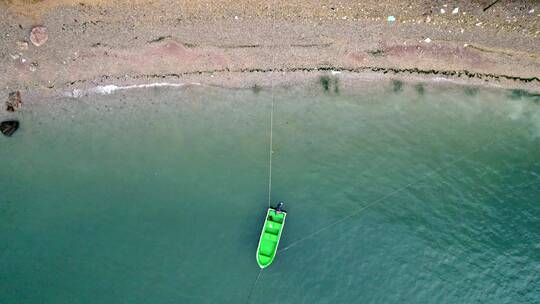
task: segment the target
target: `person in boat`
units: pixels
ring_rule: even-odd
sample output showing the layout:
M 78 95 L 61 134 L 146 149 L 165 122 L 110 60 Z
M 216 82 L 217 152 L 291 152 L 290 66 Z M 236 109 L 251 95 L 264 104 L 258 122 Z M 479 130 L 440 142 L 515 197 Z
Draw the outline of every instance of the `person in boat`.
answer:
M 283 202 L 279 202 L 276 207 L 275 210 L 276 214 L 281 214 L 279 213 L 283 212 L 282 208 L 284 204 Z

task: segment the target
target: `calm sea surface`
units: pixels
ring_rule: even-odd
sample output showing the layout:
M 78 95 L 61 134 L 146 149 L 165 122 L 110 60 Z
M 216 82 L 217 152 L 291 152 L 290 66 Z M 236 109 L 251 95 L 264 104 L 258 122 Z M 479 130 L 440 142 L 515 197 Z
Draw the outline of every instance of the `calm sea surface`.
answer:
M 274 104 L 272 202 L 285 201 L 288 219 L 275 263 L 260 273 L 254 256 L 267 205 L 271 92 L 197 87 L 151 89 L 55 100 L 52 106 L 34 105 L 17 114 L 22 126 L 12 138 L 0 137 L 0 303 L 245 303 L 251 292 L 250 303 L 540 303 L 540 100 L 521 92 L 453 87 L 422 87 L 397 83 L 348 92 L 323 91 L 320 87 L 276 89 Z

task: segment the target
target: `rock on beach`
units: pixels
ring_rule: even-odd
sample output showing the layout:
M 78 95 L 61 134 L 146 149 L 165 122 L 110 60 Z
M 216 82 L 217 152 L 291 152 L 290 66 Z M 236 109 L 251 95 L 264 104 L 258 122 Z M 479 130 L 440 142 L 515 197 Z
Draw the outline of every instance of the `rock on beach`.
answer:
M 43 26 L 37 26 L 32 29 L 32 30 L 30 34 L 30 39 L 32 43 L 36 46 L 40 46 L 44 44 L 48 39 L 47 28 Z

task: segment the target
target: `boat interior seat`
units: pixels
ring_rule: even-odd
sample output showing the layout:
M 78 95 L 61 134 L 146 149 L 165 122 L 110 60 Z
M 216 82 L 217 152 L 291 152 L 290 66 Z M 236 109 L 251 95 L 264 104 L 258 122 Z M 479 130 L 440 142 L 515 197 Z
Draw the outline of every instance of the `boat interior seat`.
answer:
M 264 233 L 266 234 L 263 234 L 263 238 L 266 240 L 272 241 L 273 242 L 277 242 L 278 240 L 278 239 L 277 235 L 268 233 Z
M 280 213 L 278 214 L 273 210 L 271 210 L 268 215 L 272 217 L 272 221 L 278 223 L 283 223 L 284 217 L 285 217 L 284 213 Z
M 266 256 L 271 257 L 273 253 L 276 246 L 276 243 L 272 242 L 267 242 L 269 243 L 263 243 L 260 248 L 259 253 Z
M 263 265 L 266 265 L 270 263 L 271 259 L 271 258 L 272 257 L 268 256 L 262 254 L 259 254 L 258 257 L 259 262 Z
M 281 228 L 282 224 L 270 221 L 268 221 L 265 228 L 265 231 L 272 234 L 277 235 L 278 235 L 279 232 Z

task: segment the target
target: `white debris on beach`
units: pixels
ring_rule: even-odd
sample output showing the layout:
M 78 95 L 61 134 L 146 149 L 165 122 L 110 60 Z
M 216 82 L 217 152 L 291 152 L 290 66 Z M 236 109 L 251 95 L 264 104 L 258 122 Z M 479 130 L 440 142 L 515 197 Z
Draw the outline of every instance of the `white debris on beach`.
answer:
M 457 7 L 453 9 L 452 14 L 457 14 L 459 11 L 459 7 Z
M 28 42 L 24 41 L 17 41 L 16 44 L 19 49 L 25 51 L 23 50 L 28 50 L 29 48 Z

